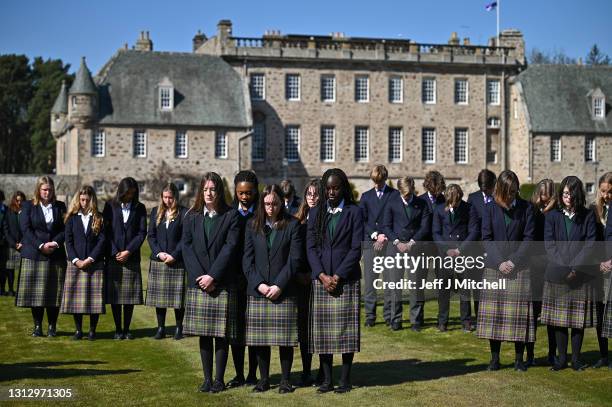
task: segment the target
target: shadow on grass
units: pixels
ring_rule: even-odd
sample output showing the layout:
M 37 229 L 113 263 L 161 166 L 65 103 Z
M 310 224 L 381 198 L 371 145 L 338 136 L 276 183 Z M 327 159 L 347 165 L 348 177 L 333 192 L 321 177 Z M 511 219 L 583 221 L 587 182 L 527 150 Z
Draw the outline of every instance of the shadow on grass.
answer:
M 27 379 L 56 379 L 80 376 L 100 376 L 126 374 L 141 372 L 141 370 L 129 369 L 103 370 L 88 368 L 54 368 L 58 366 L 83 365 L 101 365 L 107 362 L 91 360 L 77 360 L 73 361 L 63 361 L 59 362 L 51 361 L 29 362 L 9 364 L 0 364 L 0 382 Z

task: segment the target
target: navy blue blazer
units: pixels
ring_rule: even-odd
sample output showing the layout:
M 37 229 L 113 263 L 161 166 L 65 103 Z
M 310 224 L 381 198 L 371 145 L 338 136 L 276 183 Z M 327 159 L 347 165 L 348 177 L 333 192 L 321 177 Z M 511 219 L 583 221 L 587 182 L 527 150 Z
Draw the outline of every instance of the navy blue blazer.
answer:
M 23 234 L 21 257 L 38 261 L 65 261 L 66 255 L 64 246 L 65 236 L 65 226 L 63 218 L 66 212 L 65 202 L 57 201 L 52 202 L 52 209 L 54 218 L 50 231 L 47 227 L 41 205 L 35 205 L 30 201 L 24 201 L 22 204 L 22 213 L 19 215 L 20 227 Z M 38 249 L 42 244 L 53 241 L 57 242 L 59 246 L 50 256 L 45 255 Z
M 204 216 L 202 212 L 188 211 L 183 221 L 182 256 L 188 276 L 188 284 L 193 287 L 199 287 L 195 279 L 203 275 L 210 275 L 218 287 L 237 286 L 239 279 L 238 271 L 234 265 L 233 258 L 236 254 L 236 248 L 240 238 L 239 213 L 234 209 L 230 209 L 219 214 L 213 228 L 210 233 L 211 238 L 207 240 L 204 227 Z
M 436 207 L 440 206 L 444 206 L 445 202 L 445 199 L 443 195 L 438 195 L 433 203 L 431 201 L 429 198 L 429 193 L 425 192 L 418 197 L 424 201 L 427 205 L 432 216 L 435 211 Z M 428 234 L 424 240 L 433 240 L 432 223 L 429 224 L 429 230 Z
M 503 209 L 493 201 L 484 206 L 481 231 L 483 243 L 487 254 L 485 261 L 485 266 L 498 270 L 500 264 L 510 259 L 516 267 L 524 267 L 528 265 L 530 256 L 528 255 L 531 244 L 529 242 L 533 241 L 535 233 L 535 226 L 532 204 L 518 197 L 511 213 L 511 222 L 506 228 Z
M 129 261 L 136 261 L 140 262 L 140 249 L 147 235 L 147 216 L 145 206 L 139 202 L 136 205 L 132 204 L 128 220 L 124 224 L 121 205 L 108 200 L 105 205 L 103 212 L 103 216 L 105 222 L 107 245 L 110 258 L 114 258 L 120 252 L 126 250 L 130 252 Z
M 90 256 L 96 262 L 104 260 L 104 252 L 106 241 L 104 226 L 103 224 L 98 234 L 95 234 L 92 229 L 93 218 L 89 218 L 88 228 L 86 234 L 80 217 L 78 214 L 70 216 L 66 224 L 65 234 L 66 238 L 66 250 L 68 254 L 68 262 L 76 258 L 80 260 L 84 260 Z
M 383 230 L 389 241 L 393 242 L 396 238 L 403 242 L 407 242 L 412 239 L 418 242 L 428 240 L 431 232 L 432 216 L 429 205 L 420 198 L 413 195 L 413 199 L 409 204 L 411 208 L 411 218 L 407 216 L 402 198 L 398 192 L 391 197 L 384 214 L 383 223 Z
M 486 205 L 484 199 L 482 191 L 475 191 L 477 192 L 469 193 L 467 201 L 471 206 L 471 210 L 470 217 L 474 219 L 476 226 L 478 234 L 477 239 L 481 239 L 481 228 L 482 220 L 484 213 L 484 209 Z
M 387 209 L 388 203 L 393 195 L 399 195 L 398 191 L 386 184 L 380 199 L 378 198 L 375 187 L 365 192 L 361 195 L 361 199 L 359 203 L 364 221 L 364 241 L 371 241 L 371 236 L 374 232 L 383 233 L 384 214 Z
M 251 220 L 246 230 L 243 261 L 242 268 L 248 280 L 247 294 L 251 296 L 264 297 L 257 289 L 260 284 L 277 285 L 282 291 L 279 299 L 289 296 L 296 296 L 296 289 L 294 280 L 295 274 L 301 270 L 303 260 L 303 245 L 300 225 L 296 219 L 287 214 L 288 223 L 284 228 L 277 231 L 272 247 L 268 250 L 266 234 L 256 232 L 252 226 Z
M 178 213 L 176 218 L 170 222 L 166 229 L 165 218 L 157 226 L 157 215 L 158 207 L 153 208 L 151 212 L 147 237 L 151 250 L 150 260 L 160 261 L 157 255 L 162 252 L 168 253 L 176 260 L 175 264 L 182 262 L 182 234 L 183 222 L 187 209 L 178 205 Z
M 357 205 L 345 203 L 341 216 L 336 226 L 333 238 L 329 239 L 326 226 L 321 247 L 317 246 L 314 238 L 315 232 L 318 207 L 310 209 L 307 230 L 307 258 L 312 271 L 311 275 L 313 280 L 318 279 L 319 274 L 324 273 L 329 276 L 338 275 L 342 280 L 353 281 L 361 279 L 361 268 L 360 264 L 363 233 L 363 221 L 361 209 Z M 326 210 L 326 204 L 321 207 Z
M 240 290 L 244 291 L 247 287 L 247 280 L 242 268 L 242 256 L 244 252 L 244 244 L 247 225 L 248 221 L 253 218 L 256 210 L 256 205 L 253 212 L 248 212 L 244 215 L 239 211 L 237 206 L 234 207 L 238 214 L 239 236 L 235 251 L 236 255 L 233 258 L 232 266 L 237 271 L 235 272 L 238 283 L 237 283 Z
M 286 212 L 291 215 L 295 215 L 298 211 L 301 204 L 301 200 L 296 196 L 294 196 L 292 200 L 289 203 L 288 207 L 286 207 Z
M 2 226 L 4 232 L 4 236 L 9 247 L 16 249 L 16 244 L 22 242 L 22 233 L 19 224 L 19 215 L 11 210 L 7 209 Z
M 599 271 L 598 264 L 594 267 L 595 260 L 594 249 L 597 238 L 595 215 L 593 211 L 586 209 L 577 212 L 573 219 L 574 222 L 570 236 L 567 235 L 565 225 L 565 216 L 560 209 L 554 209 L 545 214 L 545 229 L 544 238 L 548 261 L 545 274 L 545 280 L 558 283 L 565 282 L 565 278 L 573 269 L 585 275 L 580 277 L 584 280 L 590 279 L 588 274 L 593 275 Z
M 437 245 L 441 255 L 445 255 L 447 250 L 457 248 L 462 252 L 467 248 L 470 243 L 478 239 L 479 234 L 478 229 L 478 222 L 470 216 L 471 210 L 471 205 L 462 200 L 454 211 L 454 222 L 451 222 L 449 209 L 448 212 L 444 205 L 436 205 L 433 215 L 433 224 L 432 228 L 433 234 L 433 238 Z

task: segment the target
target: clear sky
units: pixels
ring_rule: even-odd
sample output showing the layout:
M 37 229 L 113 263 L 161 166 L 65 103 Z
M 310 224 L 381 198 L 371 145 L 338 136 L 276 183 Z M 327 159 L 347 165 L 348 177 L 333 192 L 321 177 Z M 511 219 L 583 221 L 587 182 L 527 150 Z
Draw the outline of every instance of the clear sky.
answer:
M 473 44 L 486 44 L 489 37 L 496 36 L 496 12 L 485 12 L 485 5 L 494 0 L 352 0 L 333 1 L 311 0 L 299 1 L 189 0 L 162 1 L 156 0 L 106 0 L 98 1 L 76 0 L 0 0 L 0 54 L 15 53 L 32 57 L 59 58 L 77 68 L 81 56 L 86 56 L 90 69 L 95 72 L 125 43 L 134 45 L 140 31 L 149 30 L 155 50 L 191 52 L 191 40 L 199 28 L 209 37 L 215 34 L 217 22 L 221 19 L 232 19 L 234 36 L 259 37 L 268 29 L 278 29 L 284 34 L 311 34 L 328 35 L 332 32 L 343 32 L 348 36 L 398 38 L 410 39 L 424 43 L 445 43 L 455 30 L 461 38 L 468 36 Z M 501 29 L 516 28 L 523 32 L 528 50 L 534 47 L 550 52 L 558 50 L 576 58 L 585 56 L 592 45 L 597 43 L 602 51 L 612 56 L 612 0 L 500 0 Z

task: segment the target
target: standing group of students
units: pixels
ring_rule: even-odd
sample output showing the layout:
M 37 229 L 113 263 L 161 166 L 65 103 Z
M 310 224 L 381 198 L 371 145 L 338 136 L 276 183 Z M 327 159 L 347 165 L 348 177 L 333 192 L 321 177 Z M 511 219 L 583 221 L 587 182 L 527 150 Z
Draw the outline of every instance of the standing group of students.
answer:
M 387 184 L 388 173 L 384 166 L 376 166 L 370 175 L 375 187 L 364 193 L 358 206 L 344 171 L 332 168 L 306 185 L 301 203 L 289 181 L 260 188 L 255 173 L 241 170 L 234 178 L 234 201 L 226 204 L 222 178 L 212 171 L 202 176 L 192 208 L 180 207 L 177 187 L 170 183 L 161 190 L 158 207 L 152 208 L 148 223 L 146 210 L 138 196 L 138 183 L 131 177 L 120 180 L 115 197 L 99 213 L 94 188 L 81 186 L 68 208 L 56 199 L 52 178 L 39 177 L 31 202 L 19 191 L 2 213 L 2 231 L 8 246 L 5 276 L 10 284 L 15 270 L 20 270 L 16 306 L 31 308 L 34 322 L 33 336 L 41 336 L 45 308 L 48 320 L 48 336 L 55 336 L 59 312 L 74 315 L 76 340 L 83 338 L 83 315 L 90 315 L 89 340 L 95 339 L 99 315 L 105 313 L 105 304 L 110 304 L 115 324 L 115 339 L 135 339 L 130 328 L 134 305 L 144 304 L 155 307 L 158 327 L 154 339 L 166 337 L 166 309 L 173 308 L 176 321 L 175 339 L 198 335 L 204 379 L 199 391 L 215 393 L 249 383 L 257 393 L 270 390 L 271 347 L 278 347 L 281 369 L 280 394 L 294 391 L 289 379 L 296 345 L 300 347 L 303 370 L 299 386 L 318 384 L 318 392 L 350 392 L 353 355 L 360 350 L 361 257 L 365 260 L 365 327 L 373 326 L 376 319 L 376 296 L 370 264 L 375 256 L 424 253 L 455 257 L 471 252 L 476 241 L 487 255 L 484 269 L 473 269 L 461 275 L 446 267 L 433 268 L 438 279 L 508 280 L 507 290 L 474 292 L 475 319 L 472 315 L 470 290 L 461 290 L 460 314 L 464 332 L 476 331 L 478 337 L 490 340 L 491 360 L 488 370 L 499 370 L 501 342 L 515 342 L 515 369 L 522 371 L 535 364 L 534 347 L 537 320 L 548 326 L 549 360 L 553 370 L 565 369 L 571 327 L 572 369 L 581 370 L 587 366 L 579 357 L 585 327 L 596 326 L 601 356 L 595 367 L 608 365 L 607 338 L 612 337 L 612 305 L 603 303 L 603 276 L 612 270 L 612 254 L 594 250 L 594 241 L 612 241 L 612 220 L 607 216 L 612 196 L 612 173 L 605 174 L 599 181 L 599 197 L 593 208 L 586 207 L 583 183 L 576 177 L 566 177 L 556 192 L 554 182 L 544 179 L 537 186 L 531 203 L 519 198 L 519 178 L 510 170 L 498 176 L 485 169 L 478 176 L 479 189 L 463 201 L 463 192 L 457 184 L 446 185 L 443 176 L 434 170 L 425 175 L 424 194 L 417 196 L 414 178 L 401 177 L 396 189 Z M 402 290 L 385 290 L 384 320 L 394 331 L 402 328 Z M 410 320 L 412 330 L 419 332 L 424 325 L 424 290 L 410 290 Z M 447 330 L 452 290 L 441 288 L 438 294 L 438 329 Z M 151 248 L 147 294 L 143 299 L 140 249 L 146 238 Z M 342 364 L 339 386 L 333 387 L 333 354 L 341 354 Z M 226 384 L 224 374 L 231 349 L 236 376 Z M 384 280 L 399 281 L 405 270 L 393 269 L 385 272 Z M 311 374 L 313 354 L 319 354 L 319 376 L 314 380 Z M 545 249 L 535 255 L 529 246 L 532 241 L 543 241 Z M 410 274 L 411 279 L 427 279 L 427 268 Z M 249 371 L 244 375 L 248 347 Z M 543 285 L 535 276 L 544 275 Z

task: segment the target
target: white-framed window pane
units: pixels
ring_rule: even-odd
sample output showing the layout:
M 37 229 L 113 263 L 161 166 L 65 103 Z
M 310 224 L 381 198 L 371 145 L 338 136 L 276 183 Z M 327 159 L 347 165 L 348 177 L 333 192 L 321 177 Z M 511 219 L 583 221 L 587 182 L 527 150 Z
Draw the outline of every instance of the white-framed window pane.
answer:
M 436 104 L 436 80 L 433 78 L 424 78 L 422 82 L 422 102 L 428 104 Z
M 455 131 L 455 144 L 454 148 L 455 154 L 455 162 L 459 164 L 464 164 L 468 163 L 468 129 L 464 128 L 456 128 Z
M 590 195 L 595 194 L 596 192 L 595 184 L 593 183 L 586 183 L 585 188 L 586 186 L 586 193 Z
M 91 149 L 93 157 L 105 157 L 105 134 L 103 130 L 95 130 L 92 135 L 92 145 Z
M 423 128 L 422 133 L 422 161 L 426 163 L 435 163 L 436 157 L 436 146 L 435 148 L 436 140 L 436 132 L 434 128 Z
M 403 139 L 403 131 L 401 127 L 391 127 L 389 130 L 389 139 L 388 143 L 389 147 L 389 162 L 397 163 L 402 161 Z
M 265 75 L 262 73 L 251 73 L 250 76 L 250 92 L 252 100 L 265 100 Z
M 367 162 L 369 159 L 369 127 L 355 127 L 355 161 L 360 162 Z
M 585 138 L 585 161 L 588 162 L 595 162 L 596 160 L 596 145 L 595 138 L 591 136 Z
M 593 99 L 593 116 L 596 118 L 604 118 L 605 116 L 605 99 L 600 97 L 598 97 Z
M 177 131 L 175 135 L 175 157 L 180 158 L 188 158 L 188 146 L 187 133 L 184 131 Z
M 266 131 L 265 124 L 262 122 L 258 123 L 255 123 L 253 128 L 252 143 L 252 161 L 262 161 L 265 159 L 266 137 Z
M 493 105 L 499 105 L 500 103 L 500 81 L 498 80 L 488 80 L 487 83 L 487 100 L 488 104 Z
M 326 162 L 333 162 L 335 159 L 335 126 L 321 126 L 321 146 L 320 157 L 321 161 Z
M 552 138 L 551 136 L 551 145 L 550 149 L 551 153 L 551 161 L 558 162 L 562 161 L 561 160 L 561 138 L 557 136 L 553 136 Z
M 146 150 L 147 145 L 147 141 L 146 132 L 142 130 L 136 130 L 134 133 L 133 149 L 133 153 L 135 157 L 146 157 L 147 149 Z
M 215 158 L 220 159 L 228 159 L 228 152 L 227 133 L 224 131 L 217 131 L 215 134 Z
M 468 79 L 455 79 L 455 104 L 468 104 L 469 91 L 468 84 Z
M 160 102 L 160 106 L 161 110 L 172 110 L 173 106 L 173 89 L 169 87 L 161 87 L 159 90 Z
M 389 101 L 392 103 L 403 103 L 403 79 L 398 76 L 392 76 L 389 80 Z
M 359 75 L 355 77 L 355 98 L 356 102 L 369 102 L 369 77 L 364 75 Z
M 499 117 L 489 117 L 487 120 L 487 127 L 493 129 L 499 129 L 501 125 L 501 121 Z
M 176 186 L 180 194 L 185 194 L 188 190 L 187 184 L 185 180 L 183 179 L 176 179 L 172 181 Z
M 335 102 L 336 98 L 336 81 L 334 75 L 323 75 L 321 78 L 321 100 L 324 102 Z
M 300 132 L 300 126 L 291 125 L 286 127 L 285 132 L 285 158 L 289 161 L 299 161 Z
M 300 74 L 286 74 L 286 100 L 296 101 L 300 100 Z

